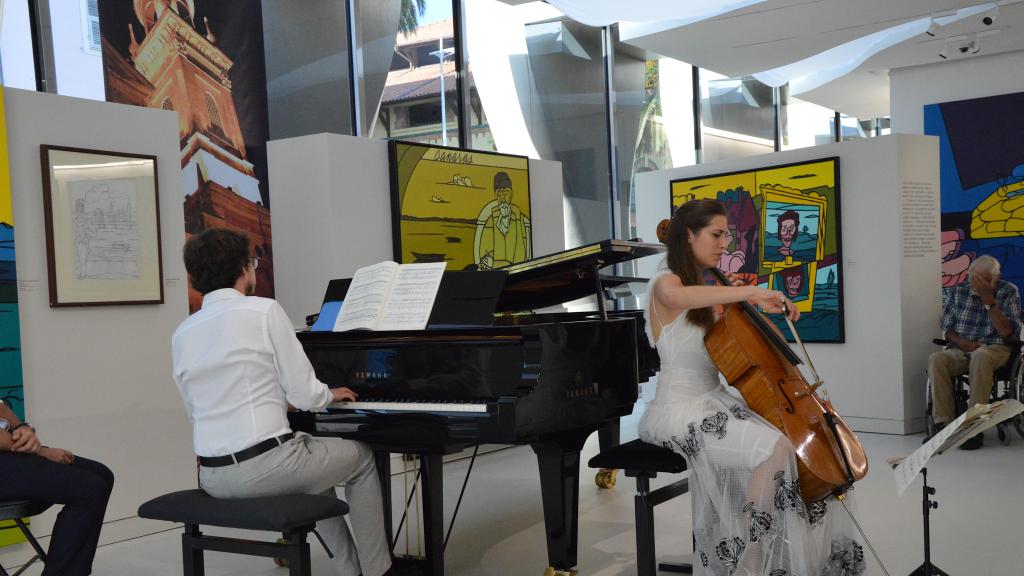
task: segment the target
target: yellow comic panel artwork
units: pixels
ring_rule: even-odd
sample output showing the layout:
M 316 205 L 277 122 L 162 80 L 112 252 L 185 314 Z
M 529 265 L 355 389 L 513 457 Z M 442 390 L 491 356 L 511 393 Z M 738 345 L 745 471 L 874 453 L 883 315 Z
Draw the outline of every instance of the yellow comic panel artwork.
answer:
M 719 194 L 726 191 L 743 189 L 751 194 L 755 193 L 756 176 L 754 171 L 703 178 L 698 178 L 682 181 L 673 181 L 672 186 L 672 204 L 673 208 L 677 207 L 690 200 L 697 199 L 719 199 Z
M 398 159 L 398 198 L 400 218 L 401 263 L 446 261 L 450 270 L 495 269 L 533 258 L 528 158 L 398 143 L 396 148 Z

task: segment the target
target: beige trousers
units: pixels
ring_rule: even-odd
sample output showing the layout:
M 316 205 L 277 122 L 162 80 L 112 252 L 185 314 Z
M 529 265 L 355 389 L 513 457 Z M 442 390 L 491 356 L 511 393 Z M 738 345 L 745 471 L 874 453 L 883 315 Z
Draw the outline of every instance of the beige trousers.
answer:
M 954 378 L 967 372 L 970 386 L 969 406 L 989 403 L 993 386 L 993 373 L 1008 361 L 1012 348 L 1002 344 L 993 344 L 979 348 L 968 354 L 957 348 L 950 348 L 931 354 L 928 365 L 928 371 L 932 386 L 933 415 L 935 423 L 948 423 L 955 418 L 953 384 Z
M 335 555 L 336 572 L 340 576 L 379 576 L 390 568 L 391 562 L 388 543 L 385 536 L 382 496 L 372 451 L 362 443 L 336 438 L 313 437 L 304 433 L 297 433 L 293 439 L 256 457 L 238 464 L 213 468 L 200 467 L 200 485 L 207 493 L 217 498 L 257 497 L 284 494 L 324 494 L 336 497 L 335 485 L 344 483 L 347 503 L 350 509 L 349 517 L 355 534 L 355 543 L 343 516 L 317 523 L 317 528 Z

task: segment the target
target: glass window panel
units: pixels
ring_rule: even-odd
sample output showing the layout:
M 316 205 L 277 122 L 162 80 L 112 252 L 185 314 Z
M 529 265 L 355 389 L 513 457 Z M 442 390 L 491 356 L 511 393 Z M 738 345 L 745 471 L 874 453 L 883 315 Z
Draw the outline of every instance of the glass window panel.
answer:
M 669 58 L 659 58 L 654 54 L 639 61 L 631 52 L 616 49 L 615 81 L 616 95 L 615 120 L 617 132 L 621 203 L 629 208 L 624 214 L 623 235 L 630 238 L 644 235 L 636 230 L 636 213 L 635 176 L 640 173 L 690 165 L 696 162 L 694 145 L 692 67 L 688 64 Z M 635 63 L 642 64 L 643 76 L 638 78 L 634 69 Z M 646 230 L 647 236 L 644 240 L 655 241 Z
M 345 2 L 340 0 L 305 0 L 297 11 L 293 0 L 262 0 L 263 30 L 267 77 L 268 107 L 271 140 L 324 132 L 353 134 L 352 124 L 348 40 L 348 23 Z
M 30 90 L 36 90 L 36 82 L 28 7 L 28 3 L 23 1 L 2 1 L 2 29 L 0 29 L 0 79 L 4 86 Z
M 724 159 L 774 152 L 775 133 L 772 88 L 751 77 L 729 78 L 702 68 L 700 72 L 700 81 L 703 133 L 703 151 L 702 162 L 708 163 Z
M 55 80 L 58 94 L 97 100 L 105 100 L 105 89 L 102 56 L 92 32 L 94 25 L 98 25 L 98 16 L 95 12 L 96 2 L 88 0 L 49 0 L 49 16 L 55 68 L 53 76 Z
M 782 119 L 782 150 L 788 150 L 814 146 L 834 142 L 833 128 L 834 120 L 834 111 L 825 107 L 788 96 L 788 85 L 780 88 L 780 98 L 781 104 L 780 111 Z
M 470 95 L 478 94 L 479 110 L 472 111 L 474 142 L 501 151 L 562 162 L 565 209 L 566 242 L 569 247 L 611 238 L 609 160 L 602 30 L 573 22 L 549 5 L 538 2 L 512 6 L 498 0 L 466 0 L 467 55 L 473 82 Z
M 840 119 L 841 133 L 840 131 L 842 141 L 852 140 L 862 138 L 866 138 L 870 136 L 872 132 L 872 124 L 871 120 L 863 122 L 856 118 L 844 115 L 840 115 Z
M 403 0 L 399 2 L 362 0 L 359 4 L 359 25 L 361 29 L 364 79 L 363 94 L 363 111 L 367 135 L 374 138 L 397 139 L 459 147 L 459 108 L 457 95 L 453 7 L 452 0 Z

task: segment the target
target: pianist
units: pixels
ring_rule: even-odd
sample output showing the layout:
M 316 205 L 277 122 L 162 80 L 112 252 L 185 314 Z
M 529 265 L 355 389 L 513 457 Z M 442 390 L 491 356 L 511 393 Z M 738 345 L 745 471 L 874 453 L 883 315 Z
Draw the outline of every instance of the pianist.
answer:
M 184 262 L 193 287 L 204 295 L 202 308 L 182 323 L 172 337 L 173 375 L 192 425 L 201 487 L 215 498 L 267 496 L 300 493 L 323 493 L 335 496 L 335 484 L 344 483 L 356 545 L 342 517 L 323 522 L 318 527 L 333 550 L 339 575 L 379 576 L 390 571 L 391 559 L 384 529 L 381 492 L 371 451 L 364 444 L 337 438 L 317 438 L 290 430 L 286 415 L 288 404 L 304 410 L 321 410 L 333 401 L 354 400 L 356 395 L 347 388 L 332 389 L 318 381 L 283 309 L 276 301 L 253 296 L 258 259 L 252 257 L 249 236 L 229 229 L 209 229 L 190 239 L 184 247 Z

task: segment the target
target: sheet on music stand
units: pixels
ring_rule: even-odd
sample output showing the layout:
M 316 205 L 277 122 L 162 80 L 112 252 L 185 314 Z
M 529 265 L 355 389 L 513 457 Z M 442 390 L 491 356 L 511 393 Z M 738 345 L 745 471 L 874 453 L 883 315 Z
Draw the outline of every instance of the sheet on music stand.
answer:
M 1024 405 L 1015 399 L 1007 399 L 988 404 L 979 404 L 970 408 L 910 455 L 900 458 L 891 459 L 889 462 L 895 466 L 894 471 L 897 483 L 898 492 L 901 496 L 932 457 L 958 447 L 970 438 L 1006 420 L 1024 412 Z

